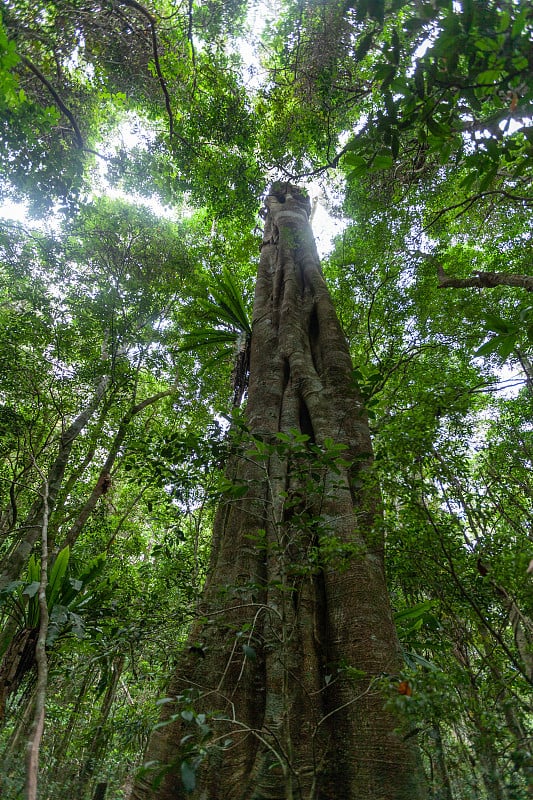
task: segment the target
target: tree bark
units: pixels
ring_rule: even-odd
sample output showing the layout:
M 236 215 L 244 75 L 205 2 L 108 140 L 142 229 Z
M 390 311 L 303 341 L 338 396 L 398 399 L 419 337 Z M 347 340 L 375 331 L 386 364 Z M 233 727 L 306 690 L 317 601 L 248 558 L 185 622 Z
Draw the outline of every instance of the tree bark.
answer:
M 426 796 L 425 783 L 412 737 L 403 738 L 400 720 L 384 706 L 383 677 L 396 675 L 401 663 L 384 576 L 379 492 L 371 472 L 372 450 L 366 416 L 353 380 L 351 358 L 326 286 L 308 220 L 311 204 L 295 186 L 275 183 L 267 199 L 267 215 L 255 296 L 249 388 L 246 418 L 248 433 L 227 472 L 246 494 L 230 496 L 220 506 L 215 520 L 210 571 L 187 651 L 181 656 L 168 693 L 175 700 L 164 707 L 163 725 L 153 732 L 145 759 L 171 768 L 155 791 L 150 773 L 138 780 L 131 795 L 137 800 L 180 800 L 187 797 L 215 800 L 418 800 Z M 189 781 L 196 772 L 196 790 L 187 795 L 182 779 Z

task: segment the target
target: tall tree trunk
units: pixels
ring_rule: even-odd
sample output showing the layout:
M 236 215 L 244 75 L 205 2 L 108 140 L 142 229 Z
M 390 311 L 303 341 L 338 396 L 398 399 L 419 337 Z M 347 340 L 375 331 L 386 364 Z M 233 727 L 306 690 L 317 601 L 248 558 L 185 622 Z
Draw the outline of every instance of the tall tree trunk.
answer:
M 426 796 L 425 783 L 411 737 L 403 739 L 398 718 L 383 706 L 382 675 L 395 675 L 399 668 L 399 650 L 384 579 L 379 492 L 371 473 L 372 450 L 366 417 L 352 378 L 351 359 L 324 280 L 308 219 L 311 204 L 295 186 L 275 183 L 267 200 L 267 216 L 255 297 L 249 389 L 246 417 L 249 439 L 237 453 L 228 473 L 247 493 L 228 497 L 220 506 L 215 521 L 210 571 L 203 595 L 199 618 L 191 633 L 189 650 L 180 659 L 168 693 L 177 700 L 165 706 L 163 725 L 154 732 L 145 759 L 172 767 L 154 792 L 149 773 L 139 780 L 132 791 L 134 800 L 177 800 L 190 796 L 207 800 L 416 800 Z M 182 784 L 197 781 L 192 796 Z

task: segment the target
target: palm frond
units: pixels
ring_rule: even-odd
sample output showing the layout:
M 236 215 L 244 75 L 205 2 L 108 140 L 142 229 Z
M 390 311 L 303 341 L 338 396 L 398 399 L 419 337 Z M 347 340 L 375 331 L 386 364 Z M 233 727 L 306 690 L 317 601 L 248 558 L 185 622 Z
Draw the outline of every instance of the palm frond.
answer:
M 182 343 L 177 350 L 182 352 L 211 347 L 225 347 L 224 355 L 228 352 L 234 355 L 236 349 L 243 334 L 248 338 L 251 334 L 251 326 L 246 307 L 241 292 L 229 270 L 225 269 L 220 276 L 213 274 L 210 292 L 212 299 L 202 300 L 199 304 L 204 316 L 203 324 L 183 334 Z
M 240 331 L 251 334 L 251 326 L 248 314 L 243 298 L 242 293 L 230 272 L 226 267 L 220 275 L 212 275 L 212 286 L 210 291 L 213 301 L 206 301 L 202 304 L 203 308 L 218 318 L 219 323 L 226 323 Z
M 230 353 L 234 351 L 239 335 L 239 331 L 222 330 L 210 327 L 204 327 L 192 330 L 182 335 L 182 342 L 178 349 L 178 352 L 190 352 L 201 348 L 218 347 L 223 347 Z

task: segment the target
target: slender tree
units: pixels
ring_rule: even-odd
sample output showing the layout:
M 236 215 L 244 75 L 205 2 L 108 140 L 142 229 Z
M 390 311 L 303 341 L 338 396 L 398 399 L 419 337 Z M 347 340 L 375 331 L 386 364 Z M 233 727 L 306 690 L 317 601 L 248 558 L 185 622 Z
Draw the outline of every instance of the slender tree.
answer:
M 150 770 L 136 783 L 134 800 L 181 798 L 197 784 L 197 797 L 358 800 L 424 798 L 426 789 L 411 738 L 400 732 L 400 720 L 386 708 L 382 676 L 394 676 L 399 668 L 399 650 L 384 579 L 379 491 L 371 475 L 372 452 L 367 420 L 355 383 L 348 349 L 324 280 L 309 223 L 310 201 L 296 186 L 277 183 L 270 190 L 255 299 L 246 423 L 252 445 L 238 451 L 228 470 L 237 489 L 220 506 L 215 524 L 210 573 L 201 602 L 201 616 L 191 631 L 188 649 L 177 665 L 162 725 L 153 733 L 146 760 L 158 762 L 165 776 L 154 793 Z M 202 735 L 203 742 L 191 735 L 191 727 Z

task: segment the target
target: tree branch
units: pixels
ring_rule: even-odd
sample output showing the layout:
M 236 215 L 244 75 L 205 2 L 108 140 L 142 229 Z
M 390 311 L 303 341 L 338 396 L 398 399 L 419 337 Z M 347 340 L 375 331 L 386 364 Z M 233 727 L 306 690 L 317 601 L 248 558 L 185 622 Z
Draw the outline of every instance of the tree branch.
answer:
M 146 399 L 131 407 L 122 420 L 118 429 L 105 462 L 92 492 L 66 536 L 65 543 L 72 547 L 75 542 L 85 523 L 96 506 L 100 497 L 108 491 L 111 483 L 111 470 L 127 432 L 128 425 L 133 417 L 147 407 L 172 394 L 176 390 L 170 389 L 158 393 Z
M 492 272 L 486 272 L 478 271 L 470 277 L 465 279 L 456 278 L 448 276 L 441 265 L 437 265 L 438 282 L 438 288 L 494 288 L 498 286 L 509 286 L 522 288 L 529 292 L 533 290 L 533 276 L 517 274 Z
M 84 140 L 79 127 L 75 118 L 53 86 L 43 73 L 26 57 L 22 55 L 20 57 L 22 61 L 27 67 L 49 91 L 59 109 L 69 121 L 72 127 L 75 137 L 77 145 L 79 149 L 84 149 Z
M 125 5 L 136 10 L 144 16 L 148 21 L 150 28 L 154 61 L 157 75 L 165 100 L 165 105 L 169 121 L 169 138 L 172 139 L 174 132 L 174 120 L 171 106 L 170 97 L 165 80 L 163 76 L 159 59 L 157 38 L 156 23 L 155 19 L 149 11 L 142 5 L 135 0 L 122 0 Z
M 100 380 L 91 399 L 86 407 L 63 433 L 60 440 L 58 455 L 51 465 L 46 479 L 47 491 L 45 504 L 43 498 L 44 492 L 33 504 L 25 521 L 20 527 L 25 533 L 15 546 L 9 556 L 5 558 L 0 575 L 0 589 L 5 587 L 8 583 L 18 577 L 23 566 L 38 538 L 42 529 L 44 513 L 51 514 L 54 508 L 57 496 L 63 482 L 64 474 L 74 442 L 91 418 L 99 404 L 110 382 L 110 376 L 104 375 Z
M 188 7 L 188 29 L 187 36 L 191 49 L 191 57 L 194 74 L 194 80 L 196 83 L 196 57 L 194 44 L 193 37 L 193 0 L 189 0 Z

